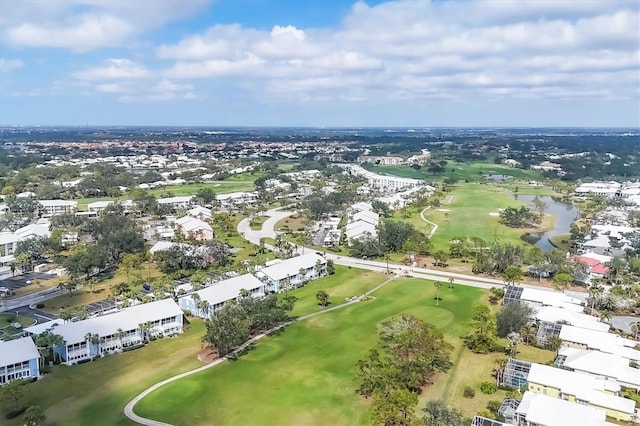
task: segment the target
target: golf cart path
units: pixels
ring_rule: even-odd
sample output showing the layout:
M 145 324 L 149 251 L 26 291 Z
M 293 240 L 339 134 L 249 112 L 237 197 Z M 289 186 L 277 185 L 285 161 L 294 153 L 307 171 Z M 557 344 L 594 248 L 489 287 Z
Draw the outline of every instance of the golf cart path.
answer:
M 420 213 L 420 215 L 421 219 L 432 226 L 432 228 L 430 232 L 427 236 L 428 239 L 431 239 L 437 230 L 439 226 L 439 225 L 425 218 L 424 213 L 431 207 L 425 207 Z M 451 203 L 453 199 L 453 195 L 449 195 L 445 201 L 443 201 L 442 205 L 447 205 Z
M 275 327 L 254 337 L 226 356 L 217 359 L 209 364 L 203 366 L 174 376 L 159 382 L 146 389 L 131 400 L 124 408 L 124 413 L 126 417 L 135 422 L 142 425 L 153 426 L 174 426 L 170 424 L 136 415 L 133 409 L 137 403 L 152 392 L 167 384 L 180 379 L 200 372 L 216 366 L 226 361 L 231 357 L 240 353 L 255 342 L 272 333 L 296 322 L 300 321 L 343 308 L 359 302 L 368 296 L 386 285 L 395 279 L 395 277 L 390 277 L 382 283 L 351 300 L 342 304 L 296 318 L 284 324 Z

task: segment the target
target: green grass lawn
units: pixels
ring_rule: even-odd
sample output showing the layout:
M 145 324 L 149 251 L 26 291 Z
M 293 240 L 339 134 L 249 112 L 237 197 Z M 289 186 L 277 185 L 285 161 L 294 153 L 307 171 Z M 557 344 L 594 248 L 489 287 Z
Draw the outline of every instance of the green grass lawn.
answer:
M 325 309 L 318 305 L 316 297 L 317 291 L 322 290 L 326 291 L 329 295 L 330 303 L 329 307 L 341 304 L 345 302 L 345 298 L 360 295 L 386 280 L 388 276 L 376 272 L 350 268 L 343 266 L 335 265 L 335 274 L 309 282 L 305 287 L 291 291 L 290 294 L 298 297 L 291 316 L 300 316 Z
M 541 180 L 541 174 L 535 170 L 524 170 L 503 165 L 483 162 L 479 162 L 459 164 L 450 161 L 445 168 L 445 173 L 436 174 L 430 173 L 426 167 L 416 170 L 409 166 L 404 165 L 396 166 L 367 166 L 367 168 L 377 173 L 396 175 L 396 176 L 439 181 L 445 178 L 454 178 L 459 180 L 480 181 L 484 180 L 483 174 L 500 174 L 514 177 L 514 179 L 529 180 Z
M 72 366 L 59 365 L 54 367 L 42 380 L 28 385 L 29 393 L 29 405 L 40 405 L 45 411 L 48 425 L 71 426 L 104 425 L 134 425 L 123 414 L 124 405 L 137 394 L 158 381 L 203 365 L 197 359 L 197 355 L 200 350 L 200 340 L 204 332 L 204 321 L 193 319 L 188 331 L 177 337 L 157 340 L 140 349 L 100 359 L 90 363 Z M 22 416 L 7 422 L 9 426 L 23 425 Z
M 127 281 L 126 274 L 116 272 L 112 276 L 102 279 L 95 287 L 94 292 L 87 286 L 81 288 L 71 293 L 67 293 L 48 300 L 44 302 L 45 306 L 42 310 L 52 314 L 58 314 L 61 308 L 83 305 L 105 299 L 111 294 L 110 290 L 113 285 Z M 139 278 L 146 279 L 149 277 L 154 278 L 162 275 L 155 264 L 145 262 L 139 270 L 132 273 L 129 279 L 132 281 Z M 65 277 L 61 282 L 67 281 Z
M 4 328 L 10 325 L 15 322 L 18 322 L 23 327 L 28 327 L 34 324 L 35 321 L 31 318 L 19 315 L 18 315 L 16 319 L 16 313 L 7 312 L 3 312 L 5 313 L 0 313 L 0 329 Z
M 499 399 L 499 395 L 477 396 L 473 404 L 459 403 L 458 390 L 464 383 L 475 385 L 485 380 L 492 380 L 489 367 L 497 355 L 475 355 L 462 348 L 460 337 L 466 335 L 466 325 L 470 320 L 472 307 L 487 295 L 482 289 L 458 286 L 453 290 L 442 289 L 440 306 L 434 306 L 435 289 L 430 281 L 415 279 L 398 279 L 375 293 L 375 299 L 357 304 L 294 324 L 278 335 L 260 341 L 253 350 L 236 361 L 222 364 L 212 369 L 170 384 L 152 393 L 136 406 L 136 414 L 174 424 L 204 425 L 215 424 L 319 424 L 368 424 L 368 402 L 354 393 L 355 363 L 372 347 L 378 345 L 377 327 L 382 321 L 404 313 L 418 316 L 442 329 L 447 339 L 456 346 L 452 359 L 459 365 L 455 372 L 440 375 L 435 385 L 421 396 L 422 405 L 426 399 L 443 398 L 470 416 L 492 399 Z
M 489 244 L 496 240 L 502 243 L 531 246 L 519 237 L 530 229 L 510 228 L 500 223 L 497 213 L 499 209 L 503 209 L 507 207 L 519 207 L 526 204 L 512 198 L 513 194 L 508 188 L 487 184 L 458 184 L 449 195 L 453 197 L 451 203 L 427 210 L 424 214 L 426 218 L 438 224 L 439 227 L 431 241 L 436 249 L 448 250 L 450 240 L 459 237 L 467 237 L 476 236 L 481 238 Z M 546 222 L 541 225 L 541 229 L 552 224 L 553 217 L 546 216 Z
M 234 192 L 250 191 L 254 190 L 254 186 L 252 182 L 234 182 L 230 181 L 223 183 L 195 183 L 182 185 L 170 186 L 149 190 L 148 192 L 157 197 L 176 196 L 184 196 L 193 195 L 201 189 L 204 188 L 212 188 L 216 194 L 222 194 Z

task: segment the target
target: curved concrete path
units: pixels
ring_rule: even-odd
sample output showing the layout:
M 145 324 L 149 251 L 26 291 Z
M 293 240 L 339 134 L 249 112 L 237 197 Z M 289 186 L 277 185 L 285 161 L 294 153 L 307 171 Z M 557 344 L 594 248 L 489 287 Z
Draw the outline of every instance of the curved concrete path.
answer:
M 153 426 L 174 426 L 170 424 L 136 415 L 133 409 L 137 403 L 152 392 L 167 384 L 180 379 L 203 371 L 216 366 L 228 360 L 230 356 L 239 354 L 252 344 L 276 331 L 294 323 L 300 321 L 343 308 L 359 302 L 365 297 L 373 293 L 395 279 L 395 277 L 391 277 L 382 283 L 369 290 L 363 294 L 348 302 L 313 313 L 302 316 L 286 323 L 275 327 L 251 339 L 225 357 L 219 358 L 209 364 L 177 375 L 164 380 L 153 385 L 139 394 L 128 403 L 124 408 L 124 413 L 126 417 L 135 422 L 142 425 Z

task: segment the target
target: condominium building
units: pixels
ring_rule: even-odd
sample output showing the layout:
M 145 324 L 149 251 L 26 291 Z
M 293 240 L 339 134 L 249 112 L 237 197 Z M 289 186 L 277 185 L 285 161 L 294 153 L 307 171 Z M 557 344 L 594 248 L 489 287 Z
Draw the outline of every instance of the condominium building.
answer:
M 0 341 L 0 386 L 10 381 L 19 379 L 26 380 L 40 377 L 39 362 L 40 355 L 34 342 L 30 337 L 24 337 L 18 339 L 6 341 Z
M 183 319 L 183 313 L 179 306 L 171 299 L 164 299 L 158 301 L 126 308 L 114 313 L 75 322 L 69 322 L 54 328 L 54 333 L 63 337 L 64 345 L 54 347 L 54 351 L 66 364 L 70 365 L 92 359 L 103 355 L 121 352 L 125 347 L 139 345 L 152 338 L 160 336 L 169 336 L 182 333 Z
M 42 217 L 51 217 L 68 213 L 73 213 L 76 211 L 78 202 L 73 200 L 39 200 L 39 204 L 41 205 L 40 212 Z
M 250 295 L 258 297 L 266 295 L 268 285 L 261 281 L 251 274 L 245 274 L 243 275 L 217 282 L 208 287 L 186 296 L 180 298 L 178 302 L 181 308 L 190 311 L 193 315 L 204 318 L 208 318 L 213 314 L 223 307 L 226 302 L 237 299 L 243 290 L 247 291 Z

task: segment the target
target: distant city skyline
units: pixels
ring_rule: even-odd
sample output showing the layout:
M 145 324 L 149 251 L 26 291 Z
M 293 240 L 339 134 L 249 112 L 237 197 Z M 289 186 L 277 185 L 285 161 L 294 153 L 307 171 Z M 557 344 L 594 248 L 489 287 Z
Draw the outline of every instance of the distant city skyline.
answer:
M 0 9 L 0 125 L 276 127 L 611 127 L 640 128 L 640 2 L 632 0 L 591 1 L 559 0 L 430 1 L 276 0 L 48 1 L 4 0 Z

